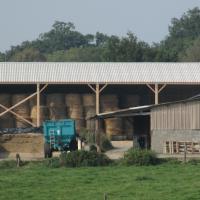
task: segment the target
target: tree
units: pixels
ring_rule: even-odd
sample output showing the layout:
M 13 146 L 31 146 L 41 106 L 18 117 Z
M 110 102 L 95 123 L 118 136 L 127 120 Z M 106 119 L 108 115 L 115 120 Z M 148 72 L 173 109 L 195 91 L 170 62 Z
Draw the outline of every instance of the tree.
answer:
M 194 40 L 200 36 L 200 9 L 196 7 L 194 9 L 187 11 L 189 12 L 184 13 L 180 19 L 174 18 L 172 19 L 171 24 L 169 27 L 169 34 L 166 38 L 165 40 L 161 41 L 159 45 L 157 45 L 157 53 L 156 60 L 159 61 L 178 61 L 179 57 L 179 54 L 181 54 L 192 44 Z
M 33 43 L 34 47 L 38 48 L 41 52 L 46 53 L 52 53 L 53 51 L 66 50 L 76 47 L 87 46 L 89 42 L 87 37 L 76 31 L 75 30 L 75 26 L 70 22 L 68 23 L 56 21 L 53 25 L 53 29 L 46 33 L 40 35 L 40 38 L 34 42 Z
M 0 52 L 0 62 L 5 62 L 6 60 L 6 55 L 5 54 Z
M 100 62 L 102 61 L 102 57 L 101 57 L 103 49 L 96 47 L 86 47 L 82 48 L 72 48 L 67 51 L 57 51 L 47 55 L 47 61 L 54 62 L 91 62 Z
M 118 38 L 120 37 L 115 36 L 111 36 L 108 40 L 105 45 L 103 56 L 104 61 L 119 62 L 132 62 L 149 61 L 150 58 L 151 60 L 151 56 L 152 56 L 150 52 L 151 50 L 149 46 L 149 45 L 144 42 L 138 41 L 137 37 L 133 34 L 134 33 L 128 32 L 126 37 Z
M 23 62 L 31 62 L 31 61 L 35 62 L 42 61 L 46 61 L 46 59 L 44 55 L 40 53 L 37 49 L 31 48 L 27 48 L 23 49 L 23 50 L 16 53 L 10 58 L 10 61 Z
M 196 39 L 191 46 L 188 49 L 187 48 L 185 52 L 179 55 L 179 61 L 190 62 L 200 62 L 200 37 Z

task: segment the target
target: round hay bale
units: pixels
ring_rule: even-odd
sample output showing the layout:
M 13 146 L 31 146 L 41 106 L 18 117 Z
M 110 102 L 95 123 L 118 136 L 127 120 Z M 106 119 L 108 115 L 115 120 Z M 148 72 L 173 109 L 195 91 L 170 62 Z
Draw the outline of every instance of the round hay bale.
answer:
M 12 118 L 7 119 L 1 118 L 0 121 L 0 128 L 14 128 L 15 126 L 15 120 Z
M 30 108 L 31 108 L 37 105 L 37 96 L 35 96 L 29 100 L 29 104 Z M 40 96 L 40 105 L 46 105 L 46 99 L 44 95 L 42 93 Z
M 65 105 L 64 100 L 64 94 L 56 93 L 52 94 L 48 94 L 46 98 L 46 103 L 48 107 L 61 107 Z
M 87 106 L 89 107 L 85 107 L 84 110 L 86 122 L 86 129 L 89 130 L 95 130 L 95 120 L 91 120 L 87 118 L 90 118 L 96 115 L 96 110 L 95 106 Z
M 47 118 L 48 120 L 49 116 L 49 110 L 47 106 L 40 106 L 40 117 L 43 118 Z M 31 118 L 34 119 L 35 118 L 36 120 L 37 116 L 37 106 L 34 106 L 31 110 Z
M 65 119 L 67 118 L 66 107 L 64 106 L 56 106 L 52 107 L 49 107 L 49 118 L 52 120 Z
M 78 132 L 79 134 L 81 130 L 85 128 L 85 120 L 83 119 L 75 119 L 75 125 L 77 134 Z
M 0 94 L 0 104 L 8 108 L 11 107 L 11 95 L 9 94 Z M 8 113 L 7 113 L 0 117 L 2 119 L 7 119 L 13 116 L 12 115 L 9 111 Z M 0 107 L 0 113 L 4 112 L 5 110 L 5 109 Z
M 84 107 L 84 115 L 85 119 L 87 119 L 96 115 L 96 107 L 94 106 L 86 106 L 88 107 Z
M 26 101 L 25 102 L 14 108 L 13 111 L 20 115 L 21 116 L 25 118 L 29 118 L 30 116 L 30 110 L 29 103 L 30 102 Z M 16 94 L 12 96 L 12 105 L 14 105 L 23 100 L 29 95 L 27 94 Z
M 101 111 L 104 112 L 108 111 L 112 111 L 118 108 L 118 102 L 119 104 L 118 100 L 118 96 L 116 95 L 102 95 L 102 97 L 100 99 L 100 103 Z
M 68 114 L 69 118 L 78 119 L 82 119 L 83 117 L 83 107 L 79 105 L 74 105 L 72 106 L 67 108 L 68 112 Z
M 95 99 L 95 95 L 93 94 L 83 94 L 82 98 L 83 96 L 83 106 L 88 106 L 86 107 L 91 106 L 95 106 L 95 101 L 96 103 Z
M 15 120 L 15 124 L 16 128 L 24 128 L 31 127 L 31 125 L 24 121 L 25 120 L 19 119 L 18 118 Z M 24 117 L 26 120 L 31 121 L 31 118 L 29 117 Z
M 49 110 L 47 106 L 40 106 L 40 124 L 41 126 L 44 121 L 49 119 Z M 34 106 L 31 110 L 31 118 L 33 123 L 36 124 L 37 124 L 37 106 Z
M 103 120 L 105 121 L 105 129 L 107 136 L 111 139 L 115 138 L 113 137 L 124 135 L 122 129 L 122 120 L 119 118 L 109 118 L 111 119 L 107 119 Z
M 65 104 L 67 107 L 71 107 L 75 105 L 81 105 L 82 103 L 82 99 L 80 94 L 66 94 L 65 97 Z
M 132 140 L 133 139 L 134 127 L 134 123 L 133 125 L 134 121 L 133 118 L 125 118 L 124 117 L 123 122 L 124 131 L 127 137 L 127 139 Z

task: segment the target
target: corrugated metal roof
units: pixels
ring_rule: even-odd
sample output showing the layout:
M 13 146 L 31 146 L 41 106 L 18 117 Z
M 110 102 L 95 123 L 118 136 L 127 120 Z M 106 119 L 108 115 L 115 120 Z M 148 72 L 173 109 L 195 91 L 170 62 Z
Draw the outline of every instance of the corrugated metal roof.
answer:
M 27 63 L 21 62 L 0 62 L 0 83 L 75 83 L 79 84 L 84 83 L 99 83 L 122 84 L 132 84 L 155 83 L 180 84 L 200 84 L 200 63 L 93 63 L 67 62 L 63 63 L 55 62 L 57 63 L 41 62 L 31 62 Z

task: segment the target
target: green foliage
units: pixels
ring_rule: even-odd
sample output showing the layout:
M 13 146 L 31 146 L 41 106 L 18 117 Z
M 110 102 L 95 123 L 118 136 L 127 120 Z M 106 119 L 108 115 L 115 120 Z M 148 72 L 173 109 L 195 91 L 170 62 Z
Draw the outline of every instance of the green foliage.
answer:
M 158 163 L 158 159 L 156 157 L 155 153 L 149 150 L 145 150 L 135 149 L 132 148 L 130 149 L 126 152 L 122 161 L 123 164 L 128 165 L 140 165 L 138 166 L 147 165 L 153 165 Z
M 101 62 L 102 60 L 102 53 L 103 49 L 98 47 L 86 47 L 82 48 L 83 47 L 79 48 L 72 48 L 67 51 L 56 51 L 51 54 L 47 54 L 47 61 L 52 62 L 89 62 Z
M 105 134 L 101 134 L 101 147 L 100 147 L 103 152 L 113 149 L 113 147 L 110 141 Z
M 40 53 L 37 49 L 31 48 L 26 48 L 21 51 L 20 51 L 13 55 L 10 59 L 10 61 L 23 62 L 31 62 L 46 61 L 46 59 L 44 55 Z
M 183 53 L 179 55 L 179 59 L 180 61 L 189 62 L 200 62 L 200 37 L 198 37 L 192 44 L 192 45 L 187 48 L 184 52 L 181 52 Z
M 105 50 L 103 54 L 103 58 L 105 61 L 120 62 L 135 62 L 146 61 L 150 59 L 149 57 L 151 54 L 149 53 L 150 49 L 150 47 L 146 43 L 139 41 L 138 40 L 136 36 L 133 33 L 129 32 L 126 37 L 118 38 L 120 37 L 115 36 L 111 36 L 108 40 L 105 46 Z
M 98 153 L 94 151 L 86 151 L 82 150 L 80 151 L 76 151 L 70 152 L 66 154 L 63 154 L 61 158 L 62 160 L 63 165 L 67 167 L 80 167 L 97 166 L 106 166 L 110 164 L 111 162 L 111 160 L 105 155 L 101 153 Z
M 174 18 L 172 19 L 171 24 L 169 27 L 169 35 L 158 45 L 156 59 L 158 61 L 176 61 L 180 60 L 180 55 L 184 53 L 185 51 L 193 42 L 196 39 L 200 36 L 200 9 L 196 7 L 195 9 L 190 10 L 186 13 L 184 13 L 180 19 Z

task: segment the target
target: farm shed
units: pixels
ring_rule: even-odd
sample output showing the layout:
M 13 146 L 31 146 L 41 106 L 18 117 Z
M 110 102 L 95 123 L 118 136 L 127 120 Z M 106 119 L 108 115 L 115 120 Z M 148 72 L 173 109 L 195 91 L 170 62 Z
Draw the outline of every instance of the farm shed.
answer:
M 187 153 L 200 153 L 200 96 L 196 96 L 195 98 L 191 98 L 186 100 L 157 105 L 151 108 L 151 117 L 150 115 L 151 123 L 151 148 L 158 153 L 162 153 L 173 154 L 183 153 L 186 147 Z
M 200 93 L 200 63 L 75 63 L 46 63 L 36 62 L 32 63 L 14 62 L 1 62 L 0 67 L 0 128 L 36 126 L 40 126 L 43 120 L 48 119 L 59 119 L 68 117 L 76 119 L 79 129 L 84 128 L 87 122 L 86 118 L 93 114 L 98 114 L 104 112 L 113 111 L 130 107 L 137 106 L 161 103 L 171 101 L 184 99 L 194 95 Z M 128 119 L 124 121 L 118 120 L 107 120 L 103 126 L 110 135 L 125 136 L 125 127 L 129 127 L 127 132 L 131 133 L 133 129 L 131 120 Z M 100 124 L 96 121 L 94 125 L 88 125 L 98 130 Z

